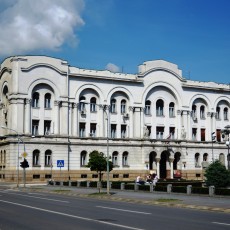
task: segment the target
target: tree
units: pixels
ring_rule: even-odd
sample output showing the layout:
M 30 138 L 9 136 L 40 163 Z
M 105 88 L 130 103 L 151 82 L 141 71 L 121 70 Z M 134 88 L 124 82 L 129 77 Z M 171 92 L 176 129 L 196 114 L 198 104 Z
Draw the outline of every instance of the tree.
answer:
M 212 186 L 212 185 L 216 187 L 217 188 L 221 187 L 225 187 L 229 185 L 230 185 L 230 171 L 228 171 L 224 165 L 219 161 L 216 161 L 211 164 L 210 164 L 206 170 L 204 175 L 206 178 L 206 183 L 208 186 Z
M 101 185 L 101 181 L 103 173 L 101 173 L 107 171 L 107 159 L 102 152 L 99 152 L 95 150 L 92 152 L 91 152 L 89 156 L 90 156 L 89 162 L 87 166 L 88 167 L 89 167 L 91 171 L 96 171 L 99 175 L 99 181 Z M 109 170 L 110 172 L 113 168 L 113 164 L 110 160 L 109 162 Z M 99 191 L 100 193 L 100 188 Z

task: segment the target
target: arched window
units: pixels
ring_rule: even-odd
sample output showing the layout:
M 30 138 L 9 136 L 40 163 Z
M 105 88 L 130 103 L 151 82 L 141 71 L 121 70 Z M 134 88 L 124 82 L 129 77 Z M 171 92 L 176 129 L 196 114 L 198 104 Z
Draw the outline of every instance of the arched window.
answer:
M 90 100 L 90 111 L 92 112 L 96 112 L 96 98 L 94 97 L 93 96 Z
M 46 93 L 45 95 L 44 106 L 46 108 L 51 108 L 51 94 L 50 93 Z
M 169 105 L 169 117 L 175 117 L 175 107 L 174 109 L 175 105 L 172 101 Z
M 151 115 L 151 101 L 149 100 L 148 99 L 145 103 L 145 115 Z
M 110 108 L 111 112 L 112 113 L 116 113 L 116 99 L 112 99 L 111 102 L 111 110 Z
M 52 166 L 52 154 L 51 150 L 46 150 L 45 153 L 45 166 Z
M 87 152 L 86 151 L 82 151 L 81 153 L 81 157 L 80 166 L 82 167 L 86 166 L 86 162 Z
M 216 119 L 221 119 L 220 114 L 220 109 L 219 105 L 216 109 Z
M 224 115 L 223 113 L 224 117 L 224 120 L 228 120 L 228 108 L 226 106 L 224 109 Z
M 83 96 L 81 96 L 80 99 L 79 110 L 81 111 L 85 111 L 85 104 L 86 98 Z M 81 101 L 82 101 L 82 102 L 81 103 Z
M 192 108 L 192 113 L 191 114 L 192 118 L 194 121 L 197 120 L 197 116 L 196 105 L 193 105 Z
M 38 150 L 34 150 L 33 153 L 33 166 L 40 166 L 40 151 Z
M 124 152 L 122 156 L 122 165 L 124 166 L 128 166 L 128 152 Z
M 209 154 L 205 153 L 203 155 L 203 161 L 206 161 L 204 162 L 208 161 L 208 155 Z
M 32 103 L 32 107 L 34 108 L 38 108 L 39 106 L 39 94 L 40 93 L 36 92 L 34 94 L 33 92 Z
M 180 161 L 181 153 L 177 152 L 174 154 L 173 168 L 175 170 L 176 170 L 180 167 L 178 167 L 179 165 L 178 164 Z
M 200 155 L 201 154 L 197 153 L 195 155 L 195 167 L 200 167 Z
M 158 99 L 160 100 L 157 100 L 156 105 L 156 116 L 163 116 L 164 114 L 164 103 L 162 99 Z
M 118 166 L 118 152 L 113 152 L 112 157 L 112 162 L 114 166 Z
M 126 112 L 126 100 L 122 100 L 121 103 L 121 114 L 127 113 Z
M 221 163 L 221 164 L 225 166 L 225 157 L 223 153 L 222 152 L 219 156 L 219 160 Z
M 202 105 L 200 108 L 200 117 L 201 119 L 205 119 L 205 106 Z

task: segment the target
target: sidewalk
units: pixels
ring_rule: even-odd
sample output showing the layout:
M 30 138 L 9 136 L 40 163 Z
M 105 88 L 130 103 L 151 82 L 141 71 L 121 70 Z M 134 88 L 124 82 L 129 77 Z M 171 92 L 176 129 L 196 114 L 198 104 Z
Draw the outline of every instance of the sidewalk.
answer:
M 59 194 L 65 194 L 71 196 L 78 196 L 82 197 L 109 200 L 120 201 L 125 202 L 140 203 L 152 205 L 161 205 L 175 207 L 205 210 L 223 212 L 230 214 L 230 196 L 216 196 L 210 197 L 206 195 L 190 195 L 175 193 L 160 192 L 156 192 L 150 193 L 151 192 L 133 191 L 124 191 L 111 189 L 110 191 L 111 195 L 108 196 L 106 193 L 106 189 L 101 189 L 101 195 L 98 194 L 98 189 L 94 188 L 83 188 L 63 186 L 59 186 L 35 185 L 30 185 L 26 184 L 26 190 L 52 193 Z M 19 187 L 19 190 L 23 190 L 24 188 Z

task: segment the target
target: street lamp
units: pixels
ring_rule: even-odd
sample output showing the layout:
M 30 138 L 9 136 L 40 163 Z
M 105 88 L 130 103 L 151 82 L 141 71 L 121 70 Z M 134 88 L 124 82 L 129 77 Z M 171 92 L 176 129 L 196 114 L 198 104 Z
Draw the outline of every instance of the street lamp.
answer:
M 108 106 L 106 105 L 104 105 L 94 104 L 100 108 L 102 108 L 104 113 L 105 113 L 107 122 L 107 155 L 106 159 L 107 167 L 106 171 L 107 173 L 107 195 L 110 195 L 110 188 L 109 173 L 109 113 L 107 111 Z M 80 103 L 89 104 L 91 103 L 89 103 L 84 100 L 80 100 Z
M 17 161 L 17 187 L 19 187 L 19 148 L 20 140 L 24 145 L 24 153 L 25 151 L 25 144 L 19 136 L 18 130 L 17 132 L 16 130 L 3 126 L 0 127 L 3 129 L 10 130 L 16 133 L 17 134 L 18 142 L 18 146 Z

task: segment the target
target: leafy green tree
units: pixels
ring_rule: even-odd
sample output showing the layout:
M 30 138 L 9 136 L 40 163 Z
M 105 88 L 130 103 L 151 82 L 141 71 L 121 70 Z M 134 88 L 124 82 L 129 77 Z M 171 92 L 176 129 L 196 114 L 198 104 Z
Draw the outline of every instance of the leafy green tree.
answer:
M 107 159 L 102 152 L 99 152 L 95 150 L 94 151 L 90 153 L 89 157 L 90 157 L 87 167 L 89 167 L 91 171 L 96 171 L 98 173 L 99 177 L 99 182 L 101 183 L 103 172 L 106 172 L 107 170 Z M 113 168 L 113 164 L 110 160 L 109 162 L 109 170 L 110 172 Z M 99 191 L 100 193 L 100 188 Z
M 220 161 L 216 161 L 211 164 L 210 164 L 206 170 L 204 175 L 206 178 L 206 183 L 208 186 L 212 186 L 212 185 L 216 187 L 217 188 L 221 187 L 225 187 L 229 185 L 230 185 L 230 171 L 226 169 L 226 168 Z

